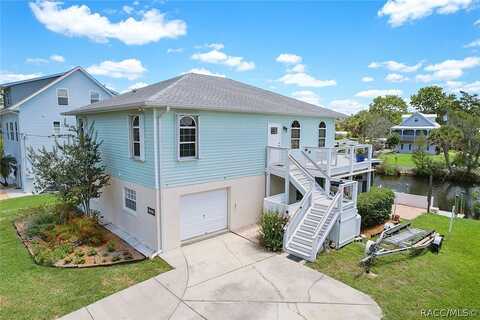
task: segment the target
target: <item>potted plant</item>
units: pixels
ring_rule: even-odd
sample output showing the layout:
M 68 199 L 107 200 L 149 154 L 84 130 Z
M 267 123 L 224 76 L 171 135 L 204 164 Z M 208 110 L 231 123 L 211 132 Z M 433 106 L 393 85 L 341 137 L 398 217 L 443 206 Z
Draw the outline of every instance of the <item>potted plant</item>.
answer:
M 357 149 L 356 152 L 356 161 L 359 162 L 363 162 L 365 159 L 365 150 L 363 149 Z

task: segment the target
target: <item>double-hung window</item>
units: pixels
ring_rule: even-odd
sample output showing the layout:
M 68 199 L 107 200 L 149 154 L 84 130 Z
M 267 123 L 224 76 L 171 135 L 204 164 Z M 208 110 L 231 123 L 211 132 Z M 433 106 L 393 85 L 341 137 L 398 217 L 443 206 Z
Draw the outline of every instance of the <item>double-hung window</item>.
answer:
M 90 91 L 90 102 L 91 104 L 96 103 L 100 101 L 100 93 L 95 91 Z
M 53 134 L 55 135 L 59 135 L 61 130 L 61 125 L 60 121 L 54 121 L 53 124 Z
M 19 140 L 19 136 L 18 127 L 17 121 L 16 120 L 14 124 L 15 130 L 15 138 L 17 142 Z
M 129 117 L 130 129 L 130 153 L 132 158 L 138 160 L 144 160 L 143 141 L 143 115 L 132 115 Z
M 136 192 L 135 190 L 125 187 L 124 190 L 124 207 L 129 210 L 136 212 L 137 207 Z
M 194 159 L 198 158 L 198 117 L 190 115 L 182 115 L 178 117 L 178 157 L 180 160 L 185 159 Z
M 325 147 L 326 143 L 326 126 L 325 122 L 321 121 L 319 125 L 319 135 L 318 146 L 321 147 Z
M 68 105 L 69 103 L 68 89 L 63 88 L 59 88 L 58 90 L 57 88 L 57 101 L 58 105 Z
M 14 141 L 14 126 L 13 122 L 11 122 L 9 123 L 10 131 L 10 140 Z
M 300 123 L 296 120 L 295 119 L 292 123 L 291 128 L 291 149 L 299 149 L 300 147 L 301 128 Z

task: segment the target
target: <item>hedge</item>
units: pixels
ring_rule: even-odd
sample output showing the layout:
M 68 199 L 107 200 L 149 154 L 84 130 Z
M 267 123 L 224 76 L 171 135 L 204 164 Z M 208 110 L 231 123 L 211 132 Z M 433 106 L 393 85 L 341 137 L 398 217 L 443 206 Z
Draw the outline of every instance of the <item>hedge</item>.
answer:
M 369 192 L 361 193 L 358 197 L 357 208 L 361 218 L 362 228 L 374 226 L 381 224 L 388 220 L 391 214 L 391 211 L 395 196 L 393 190 L 386 188 L 372 187 Z

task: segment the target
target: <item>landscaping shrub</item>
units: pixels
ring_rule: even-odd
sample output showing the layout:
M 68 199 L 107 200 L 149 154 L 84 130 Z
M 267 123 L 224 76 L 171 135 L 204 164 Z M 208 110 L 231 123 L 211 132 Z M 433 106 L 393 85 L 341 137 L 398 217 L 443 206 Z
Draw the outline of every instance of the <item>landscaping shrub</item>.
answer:
M 288 222 L 288 218 L 276 213 L 266 212 L 261 216 L 259 224 L 260 230 L 260 243 L 268 250 L 276 252 L 281 250 L 283 246 L 283 242 L 284 228 L 287 222 Z
M 358 212 L 362 218 L 361 222 L 363 228 L 374 226 L 384 223 L 390 217 L 392 205 L 393 205 L 395 196 L 393 191 L 387 188 L 372 187 L 369 192 L 361 193 L 358 197 L 357 206 Z
M 109 241 L 107 244 L 107 251 L 110 252 L 114 252 L 115 250 L 115 243 L 113 241 Z

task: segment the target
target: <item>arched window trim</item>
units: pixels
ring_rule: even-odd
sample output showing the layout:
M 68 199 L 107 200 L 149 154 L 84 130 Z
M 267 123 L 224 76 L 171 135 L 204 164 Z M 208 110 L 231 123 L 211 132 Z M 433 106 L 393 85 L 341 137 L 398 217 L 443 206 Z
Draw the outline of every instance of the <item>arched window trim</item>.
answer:
M 327 126 L 325 122 L 323 121 L 322 120 L 319 124 L 318 129 L 318 146 L 321 147 L 325 147 L 326 145 L 326 138 Z M 323 136 L 322 134 L 323 132 Z
M 184 160 L 193 160 L 199 158 L 199 120 L 198 115 L 186 114 L 178 114 L 177 117 L 177 159 L 181 161 Z M 193 141 L 181 141 L 182 133 L 183 129 L 190 130 L 194 129 L 194 134 Z M 194 154 L 182 154 L 182 149 L 182 145 L 192 145 L 194 146 L 193 150 Z M 185 118 L 190 118 L 193 122 L 194 126 L 181 125 L 181 121 Z
M 290 127 L 290 131 L 291 145 L 291 149 L 298 149 L 300 148 L 301 136 L 301 125 L 299 121 L 297 120 L 293 120 Z M 295 134 L 293 133 L 296 132 L 298 131 L 298 136 Z M 298 128 L 297 126 L 294 127 L 295 124 L 298 124 Z

